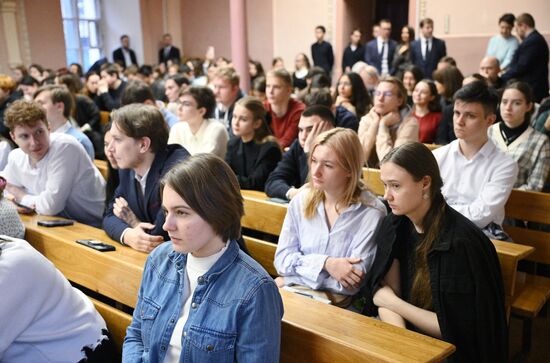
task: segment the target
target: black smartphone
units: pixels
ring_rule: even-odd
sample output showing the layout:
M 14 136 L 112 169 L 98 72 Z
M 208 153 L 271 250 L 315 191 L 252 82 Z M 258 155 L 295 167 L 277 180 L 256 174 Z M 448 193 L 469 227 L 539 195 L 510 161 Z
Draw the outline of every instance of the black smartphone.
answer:
M 78 239 L 80 240 L 76 240 L 76 242 L 83 245 L 91 248 L 101 252 L 114 251 L 116 250 L 115 246 L 101 242 L 101 241 L 90 239 Z
M 36 223 L 40 226 L 49 227 L 68 226 L 73 225 L 75 221 L 71 220 L 40 220 Z

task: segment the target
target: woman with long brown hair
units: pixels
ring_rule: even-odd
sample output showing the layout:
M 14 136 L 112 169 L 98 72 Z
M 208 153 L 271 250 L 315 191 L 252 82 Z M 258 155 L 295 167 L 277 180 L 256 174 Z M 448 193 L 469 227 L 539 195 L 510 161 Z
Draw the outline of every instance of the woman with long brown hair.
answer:
M 407 327 L 450 342 L 458 348 L 448 361 L 505 362 L 508 350 L 507 344 L 508 338 L 504 299 L 503 283 L 498 258 L 493 245 L 483 232 L 465 217 L 447 205 L 441 192 L 442 182 L 436 160 L 428 148 L 419 143 L 407 143 L 390 151 L 381 162 L 381 178 L 385 187 L 385 197 L 392 211 L 384 220 L 379 231 L 377 241 L 377 254 L 363 294 L 367 302 L 365 313 L 371 315 L 378 313 L 381 320 L 403 327 Z

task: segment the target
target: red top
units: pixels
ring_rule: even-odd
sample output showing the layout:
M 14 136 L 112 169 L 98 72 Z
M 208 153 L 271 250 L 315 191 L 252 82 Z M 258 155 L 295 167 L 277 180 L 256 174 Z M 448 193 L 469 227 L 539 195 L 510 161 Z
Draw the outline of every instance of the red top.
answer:
M 442 112 L 430 112 L 424 116 L 420 117 L 415 113 L 413 111 L 413 115 L 417 120 L 419 124 L 419 141 L 422 143 L 434 143 L 437 132 L 437 129 L 442 116 Z
M 273 134 L 278 140 L 282 148 L 288 147 L 298 136 L 298 125 L 301 115 L 305 108 L 305 105 L 301 102 L 291 99 L 290 98 L 287 111 L 284 116 L 278 117 L 272 112 L 270 104 L 266 101 L 264 105 L 271 119 L 269 125 Z

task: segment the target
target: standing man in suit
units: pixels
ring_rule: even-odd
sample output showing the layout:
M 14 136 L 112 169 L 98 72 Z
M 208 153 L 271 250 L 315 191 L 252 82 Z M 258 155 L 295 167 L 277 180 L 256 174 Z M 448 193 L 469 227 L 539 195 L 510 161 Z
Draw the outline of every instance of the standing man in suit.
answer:
M 129 47 L 130 43 L 129 36 L 125 34 L 121 36 L 120 40 L 121 42 L 121 47 L 115 50 L 112 55 L 113 57 L 113 62 L 118 64 L 125 68 L 130 65 L 138 65 L 136 56 L 134 50 Z
M 158 63 L 160 64 L 162 63 L 166 65 L 167 61 L 171 61 L 177 64 L 179 64 L 181 60 L 180 50 L 176 47 L 172 45 L 172 36 L 168 33 L 164 34 L 162 39 L 163 47 L 159 50 L 158 59 L 159 59 Z
M 516 19 L 516 32 L 522 41 L 517 49 L 507 70 L 501 77 L 505 83 L 512 78 L 529 83 L 533 89 L 534 93 L 534 100 L 539 103 L 543 98 L 548 96 L 549 90 L 548 74 L 549 51 L 548 45 L 543 37 L 535 28 L 535 22 L 533 17 L 527 13 L 519 15 Z
M 331 44 L 324 40 L 326 29 L 324 26 L 320 25 L 315 28 L 315 36 L 317 41 L 311 45 L 311 52 L 314 65 L 323 68 L 328 76 L 330 77 L 334 62 L 334 57 L 333 50 Z
M 158 245 L 168 239 L 168 235 L 162 228 L 165 219 L 162 209 L 159 188 L 161 178 L 176 164 L 188 157 L 189 153 L 182 146 L 175 144 L 167 145 L 169 132 L 162 114 L 155 106 L 141 104 L 129 104 L 117 110 L 112 113 L 112 125 L 110 131 L 112 138 L 107 147 L 108 152 L 112 153 L 118 164 L 120 182 L 105 212 L 103 219 L 103 229 L 112 238 L 139 251 L 150 252 Z
M 429 18 L 425 18 L 420 21 L 421 34 L 420 38 L 411 43 L 411 59 L 413 63 L 421 69 L 425 78 L 432 79 L 432 72 L 435 70 L 440 59 L 446 56 L 446 45 L 444 41 L 433 36 L 433 28 L 434 24 L 433 20 Z
M 391 73 L 391 69 L 390 69 L 397 44 L 394 40 L 390 39 L 392 27 L 390 20 L 386 19 L 382 19 L 379 23 L 379 28 L 380 28 L 378 37 L 370 41 L 366 44 L 364 58 L 367 63 L 375 67 L 380 75 L 384 76 Z
M 349 45 L 345 49 L 343 55 L 342 63 L 342 67 L 343 73 L 350 72 L 354 64 L 358 62 L 363 60 L 364 52 L 364 48 L 361 44 L 361 29 L 354 29 L 350 35 L 350 41 Z

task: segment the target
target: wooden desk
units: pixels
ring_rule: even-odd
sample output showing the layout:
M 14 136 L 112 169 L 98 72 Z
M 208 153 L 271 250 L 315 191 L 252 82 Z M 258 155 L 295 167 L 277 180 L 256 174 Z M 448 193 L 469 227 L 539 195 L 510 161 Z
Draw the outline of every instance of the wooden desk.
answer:
M 269 197 L 265 193 L 251 190 L 242 190 L 241 193 L 243 197 L 244 207 L 245 214 L 241 220 L 242 227 L 278 236 L 281 231 L 283 222 L 286 215 L 288 204 L 277 203 L 268 201 Z
M 439 361 L 450 355 L 455 350 L 452 345 L 426 336 L 389 325 L 385 323 L 281 290 L 285 312 L 283 319 L 281 353 L 283 362 L 307 361 L 318 362 L 398 361 L 413 362 Z M 73 226 L 50 228 L 37 226 L 35 221 L 45 219 L 56 219 L 55 217 L 33 216 L 21 216 L 28 231 L 26 237 L 32 245 L 45 255 L 70 280 L 124 304 L 135 307 L 142 271 L 147 255 L 122 246 L 111 240 L 101 230 L 77 223 Z M 80 238 L 93 238 L 116 244 L 117 251 L 102 253 L 73 242 Z
M 36 225 L 37 220 L 54 219 L 60 219 L 55 217 L 21 215 L 26 231 L 26 240 L 50 260 L 69 280 L 129 306 L 135 307 L 137 295 L 147 254 L 143 253 L 122 245 L 110 239 L 104 231 L 78 222 L 71 226 L 47 228 Z M 116 251 L 108 252 L 100 252 L 76 243 L 76 239 L 97 239 L 116 246 Z

